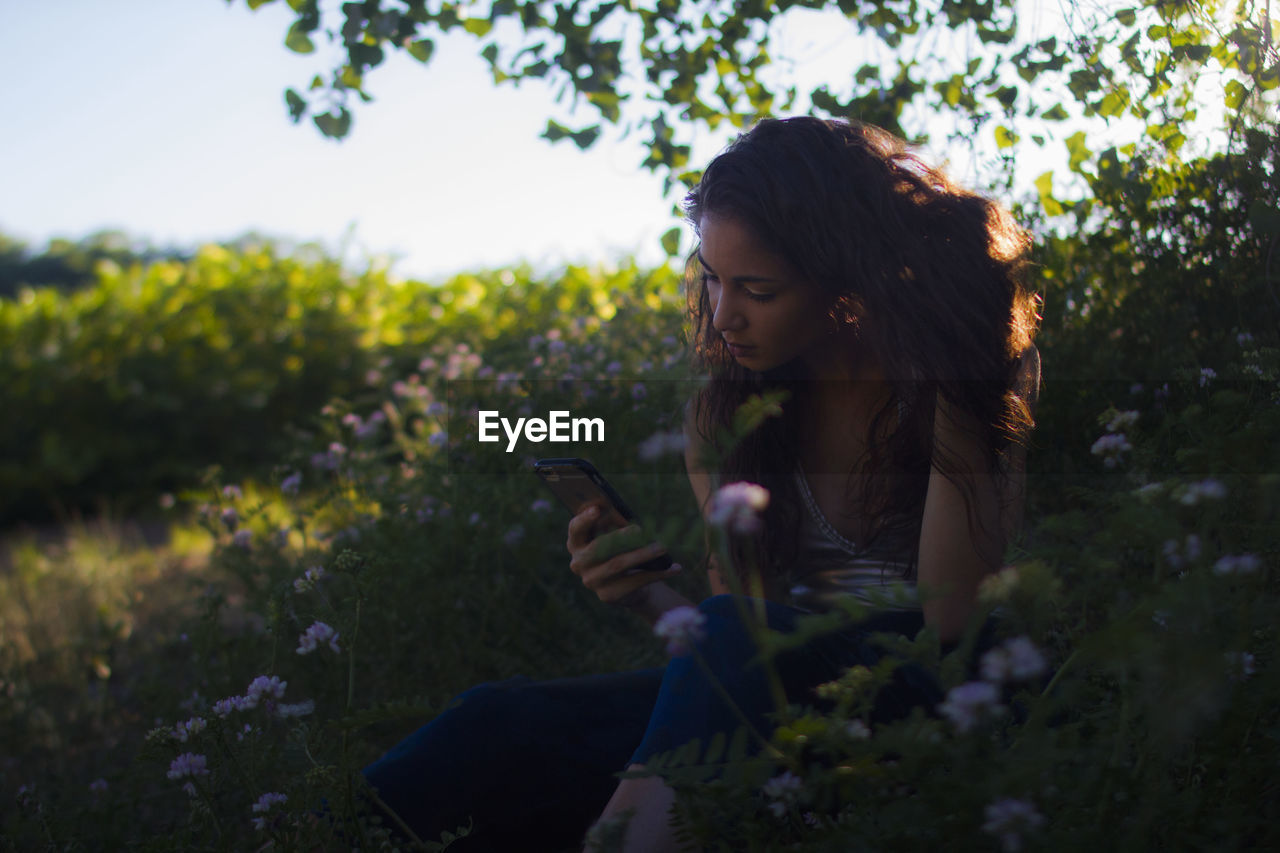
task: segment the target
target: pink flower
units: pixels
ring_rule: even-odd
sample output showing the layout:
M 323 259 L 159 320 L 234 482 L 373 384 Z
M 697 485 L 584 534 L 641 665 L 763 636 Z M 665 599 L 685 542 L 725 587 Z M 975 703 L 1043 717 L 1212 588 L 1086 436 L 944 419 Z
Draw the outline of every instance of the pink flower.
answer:
M 208 775 L 207 760 L 203 754 L 184 753 L 172 760 L 167 776 L 171 780 Z
M 327 643 L 330 649 L 336 653 L 341 651 L 337 642 L 339 635 L 331 626 L 317 620 L 299 636 L 299 645 L 295 653 L 304 655 L 316 650 L 320 644 Z
M 660 617 L 653 629 L 656 636 L 667 640 L 667 652 L 672 655 L 682 655 L 687 653 L 697 641 L 704 637 L 705 616 L 695 608 L 690 606 L 680 606 L 667 611 Z
M 708 521 L 733 533 L 750 534 L 759 530 L 760 526 L 759 514 L 767 508 L 770 498 L 768 490 L 761 486 L 746 482 L 736 482 L 721 487 L 712 498 Z

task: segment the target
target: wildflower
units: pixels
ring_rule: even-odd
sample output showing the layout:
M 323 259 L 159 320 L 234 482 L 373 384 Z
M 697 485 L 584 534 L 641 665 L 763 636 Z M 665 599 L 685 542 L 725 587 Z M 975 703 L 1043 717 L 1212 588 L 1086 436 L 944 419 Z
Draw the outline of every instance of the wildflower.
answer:
M 1102 457 L 1107 468 L 1114 468 L 1120 462 L 1123 454 L 1133 449 L 1123 433 L 1110 433 L 1099 437 L 1091 447 L 1091 454 Z
M 103 778 L 100 777 L 89 784 L 88 789 L 93 796 L 98 796 L 106 792 L 109 788 L 107 781 Z
M 227 507 L 221 511 L 221 520 L 228 529 L 233 531 L 237 528 L 239 521 L 239 516 L 237 510 L 233 507 Z
M 432 434 L 428 440 L 430 445 L 433 447 L 442 447 L 448 443 L 448 436 L 447 432 L 442 431 Z
M 1257 571 L 1262 565 L 1260 558 L 1250 552 L 1239 555 L 1225 555 L 1217 560 L 1214 565 L 1213 570 L 1217 575 L 1242 574 L 1249 574 Z
M 667 611 L 660 617 L 653 629 L 656 636 L 667 640 L 667 652 L 672 655 L 682 655 L 687 653 L 695 643 L 704 636 L 705 616 L 693 606 L 680 606 Z
M 172 760 L 167 776 L 171 781 L 189 777 L 194 778 L 200 776 L 208 775 L 207 760 L 203 754 L 184 753 Z
M 998 703 L 999 694 L 995 685 L 985 681 L 965 683 L 953 688 L 948 692 L 946 700 L 938 706 L 938 711 L 951 721 L 959 732 L 963 733 L 969 731 L 984 717 L 997 715 L 1003 712 L 1003 706 Z
M 1140 383 L 1134 383 L 1130 386 L 1129 391 L 1130 395 L 1134 395 L 1135 396 L 1142 393 L 1145 387 Z
M 1106 425 L 1106 431 L 1113 433 L 1119 432 L 1121 429 L 1135 426 L 1141 414 L 1137 411 L 1129 410 L 1127 411 L 1115 411 L 1109 420 Z
M 1026 800 L 1003 798 L 993 802 L 986 807 L 984 815 L 986 820 L 982 827 L 984 831 L 999 838 L 1006 853 L 1016 853 L 1021 849 L 1023 833 L 1035 831 L 1044 824 L 1044 819 L 1035 808 L 1034 804 Z
M 278 676 L 258 676 L 251 682 L 246 691 L 246 700 L 251 703 L 248 707 L 255 707 L 263 697 L 270 699 L 282 699 L 288 682 L 281 681 Z
M 271 792 L 261 795 L 251 808 L 254 814 L 264 815 L 253 819 L 253 827 L 259 831 L 264 831 L 276 822 L 266 816 L 274 806 L 287 802 L 287 795 L 280 793 Z
M 869 738 L 871 734 L 870 730 L 864 722 L 860 720 L 851 720 L 846 725 L 844 729 L 846 735 L 857 740 L 864 740 Z
M 1226 497 L 1227 490 L 1224 484 L 1217 480 L 1210 478 L 1198 482 L 1188 484 L 1181 490 L 1180 503 L 1187 506 L 1194 506 L 1207 499 L 1220 500 Z
M 1206 367 L 1201 369 L 1198 382 L 1201 388 L 1205 387 L 1217 376 L 1216 372 L 1211 368 Z
M 1254 342 L 1254 336 L 1248 332 L 1242 332 L 1237 334 L 1236 338 L 1238 345 L 1242 348 Z
M 530 511 L 537 513 L 545 513 L 551 511 L 552 505 L 549 500 L 542 498 L 538 498 L 530 506 Z
M 309 590 L 315 587 L 318 582 L 324 577 L 326 573 L 323 566 L 316 565 L 306 569 L 302 577 L 294 580 L 293 584 L 295 591 L 301 593 Z
M 647 396 L 647 390 L 644 384 L 640 382 L 637 382 L 632 385 L 631 392 L 632 399 L 637 401 L 642 400 Z
M 176 497 L 171 493 L 163 493 L 159 499 L 159 504 L 162 509 L 172 509 L 176 504 Z
M 1012 566 L 1002 568 L 999 572 L 983 578 L 978 589 L 978 597 L 980 602 L 984 604 L 996 604 L 1008 601 L 1017 587 L 1019 580 L 1018 570 Z
M 653 461 L 667 454 L 677 454 L 685 452 L 686 440 L 684 433 L 677 431 L 655 433 L 643 441 L 639 448 L 639 457 L 646 461 Z
M 202 718 L 197 716 L 183 722 L 178 723 L 174 728 L 173 734 L 174 738 L 180 742 L 186 742 L 193 736 L 206 728 L 207 722 Z
M 1149 501 L 1164 491 L 1164 482 L 1155 482 L 1146 484 L 1134 491 L 1135 496 L 1144 502 Z
M 276 709 L 277 715 L 282 718 L 287 718 L 307 716 L 313 713 L 315 709 L 315 704 L 313 700 L 306 700 L 300 703 L 282 704 L 278 705 Z
M 241 731 L 237 733 L 237 742 L 243 742 L 246 736 L 252 734 L 255 730 L 251 724 L 245 723 Z
M 236 531 L 232 539 L 232 545 L 248 550 L 252 544 L 253 538 L 252 531 L 246 528 Z
M 256 699 L 251 700 L 245 696 L 232 696 L 216 701 L 213 706 L 213 712 L 220 718 L 224 718 L 234 711 L 248 710 L 256 707 L 257 702 Z
M 354 431 L 357 438 L 361 440 L 367 440 L 377 435 L 381 425 L 385 422 L 386 418 L 385 414 L 381 411 L 375 411 L 361 424 L 357 424 Z
M 235 485 L 225 485 L 222 490 L 222 494 L 226 499 L 239 500 L 243 497 L 241 489 Z
M 428 356 L 421 360 L 418 367 L 419 371 L 426 373 L 435 370 L 438 366 L 438 362 L 432 357 Z
M 756 533 L 760 526 L 759 514 L 768 506 L 770 497 L 768 490 L 761 486 L 745 482 L 735 482 L 720 488 L 713 497 L 708 518 L 711 524 L 726 528 L 731 532 L 742 534 Z
M 336 653 L 340 651 L 337 641 L 340 634 L 324 622 L 316 621 L 299 637 L 299 645 L 295 653 L 301 655 L 308 654 L 317 649 L 320 644 L 327 643 L 330 649 Z
M 510 528 L 503 536 L 503 543 L 512 548 L 519 543 L 523 538 L 525 532 L 523 526 L 517 524 Z
M 621 372 L 623 368 L 622 362 L 615 360 L 608 363 L 605 368 L 606 372 L 610 375 L 615 375 Z
M 982 656 L 980 664 L 983 679 L 994 684 L 1001 684 L 1008 680 L 1017 681 L 1026 681 L 1042 675 L 1047 670 L 1047 665 L 1042 654 L 1026 636 L 1020 636 L 1007 641 L 1000 646 L 989 651 Z
M 285 478 L 281 483 L 280 488 L 282 493 L 289 496 L 296 495 L 300 490 L 302 479 L 302 474 L 298 472 L 294 472 Z
M 772 778 L 762 786 L 762 792 L 774 802 L 769 804 L 770 811 L 777 817 L 782 818 L 787 812 L 789 804 L 794 803 L 803 788 L 803 781 L 788 770 L 780 775 Z

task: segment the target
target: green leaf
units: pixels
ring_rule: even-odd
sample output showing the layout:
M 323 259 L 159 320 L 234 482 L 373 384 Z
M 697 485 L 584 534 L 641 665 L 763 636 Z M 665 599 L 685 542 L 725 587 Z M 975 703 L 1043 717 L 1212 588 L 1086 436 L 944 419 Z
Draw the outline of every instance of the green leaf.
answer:
M 661 244 L 664 250 L 669 257 L 675 257 L 679 250 L 681 231 L 680 227 L 673 227 L 664 233 L 661 238 Z
M 1280 235 L 1280 210 L 1263 200 L 1256 200 L 1249 206 L 1248 215 L 1250 224 L 1256 232 L 1262 235 L 1273 236 Z
M 275 1 L 273 0 L 247 0 L 247 4 L 250 10 L 255 10 L 262 6 Z
M 1135 9 L 1131 8 L 1117 11 L 1115 17 L 1118 22 L 1124 26 L 1133 26 L 1136 21 L 1136 14 Z
M 1225 96 L 1224 100 L 1228 109 L 1236 110 L 1240 108 L 1246 100 L 1248 92 L 1244 85 L 1236 80 L 1229 80 L 1225 87 Z
M 337 112 L 331 112 L 315 116 L 313 120 L 322 133 L 330 138 L 341 139 L 348 134 L 351 122 L 351 113 L 344 107 L 339 107 Z
M 285 91 L 286 104 L 292 121 L 296 124 L 305 113 L 307 106 L 306 102 L 294 89 L 290 88 Z
M 1043 113 L 1042 118 L 1051 121 L 1063 121 L 1069 118 L 1068 114 L 1061 104 L 1059 103 Z
M 484 37 L 492 30 L 493 26 L 492 22 L 486 19 L 478 18 L 469 18 L 462 22 L 463 28 L 469 33 L 478 37 Z
M 1079 131 L 1065 140 L 1069 156 L 1068 166 L 1073 171 L 1079 171 L 1078 167 L 1092 156 L 1092 152 L 1085 143 L 1087 138 L 1084 131 Z
M 1046 215 L 1055 216 L 1063 213 L 1064 209 L 1060 202 L 1053 196 L 1053 173 L 1051 169 L 1036 178 L 1034 185 L 1038 192 L 1041 204 L 1045 211 Z
M 424 64 L 430 60 L 434 52 L 435 45 L 433 39 L 425 38 L 410 43 L 406 47 L 406 51 L 415 59 Z
M 995 128 L 994 134 L 996 143 L 998 148 L 1003 150 L 1011 147 L 1017 142 L 1018 136 L 1007 127 L 1000 125 Z
M 285 40 L 286 47 L 295 53 L 304 54 L 309 54 L 315 51 L 315 46 L 308 34 L 308 30 L 303 25 L 300 20 L 289 27 Z

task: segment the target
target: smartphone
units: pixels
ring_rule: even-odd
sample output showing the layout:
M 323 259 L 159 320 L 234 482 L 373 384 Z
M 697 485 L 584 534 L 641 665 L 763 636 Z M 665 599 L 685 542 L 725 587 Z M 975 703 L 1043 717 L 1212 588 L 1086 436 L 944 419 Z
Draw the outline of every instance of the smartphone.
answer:
M 624 527 L 635 520 L 635 516 L 618 493 L 588 460 L 580 458 L 547 458 L 534 462 L 534 472 L 572 515 L 576 515 L 590 505 L 599 505 L 603 513 L 594 528 L 594 535 Z M 663 554 L 636 567 L 640 571 L 663 571 L 674 563 L 669 554 Z

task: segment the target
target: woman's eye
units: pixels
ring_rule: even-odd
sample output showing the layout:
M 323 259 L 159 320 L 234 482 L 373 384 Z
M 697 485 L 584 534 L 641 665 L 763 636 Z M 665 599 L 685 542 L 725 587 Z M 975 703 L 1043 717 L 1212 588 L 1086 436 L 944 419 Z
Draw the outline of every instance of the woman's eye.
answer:
M 760 302 L 762 303 L 772 301 L 776 295 L 772 293 L 758 293 L 748 290 L 743 290 L 746 296 L 753 301 Z

